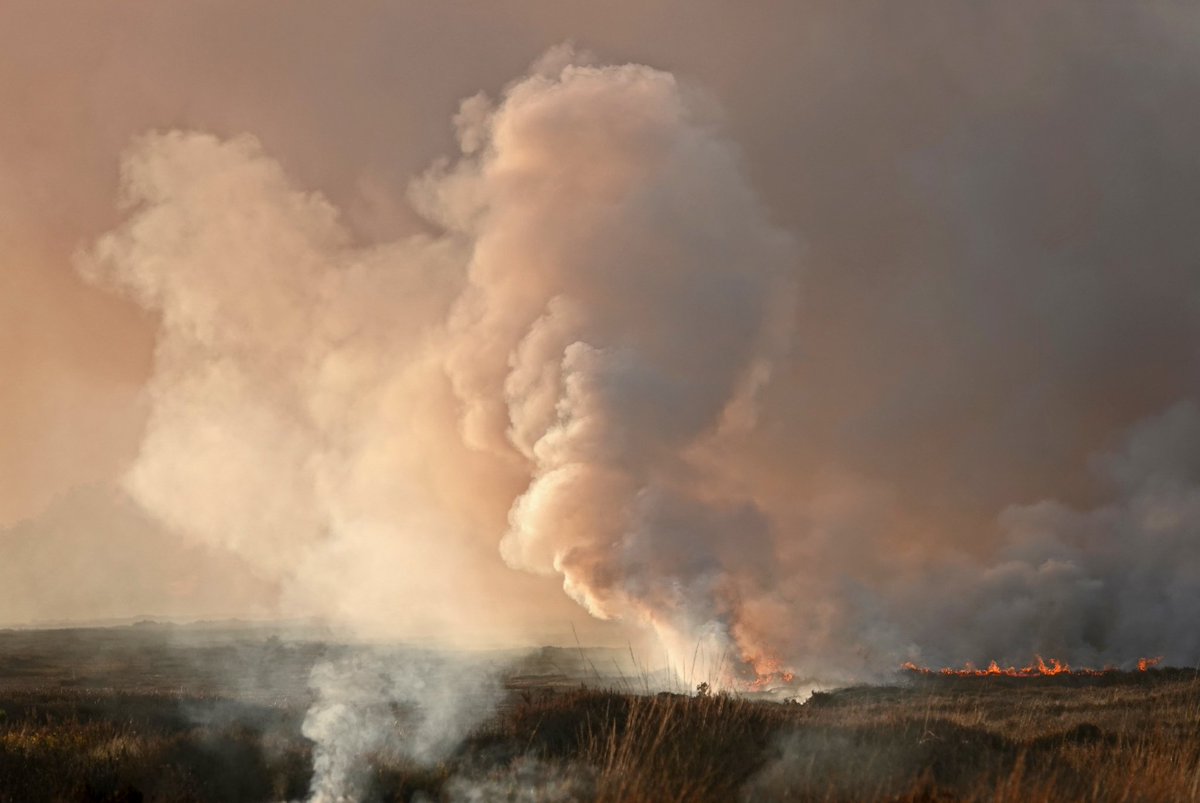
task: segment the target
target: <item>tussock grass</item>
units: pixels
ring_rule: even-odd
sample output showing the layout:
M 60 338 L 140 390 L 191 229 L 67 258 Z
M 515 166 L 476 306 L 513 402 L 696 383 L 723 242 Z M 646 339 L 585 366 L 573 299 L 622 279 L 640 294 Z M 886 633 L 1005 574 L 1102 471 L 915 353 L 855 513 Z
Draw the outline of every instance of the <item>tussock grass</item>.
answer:
M 435 767 L 408 766 L 377 757 L 371 760 L 373 800 L 497 799 L 631 801 L 971 801 L 1004 803 L 1076 800 L 1109 803 L 1200 800 L 1200 687 L 1194 681 L 1166 680 L 1109 688 L 1063 687 L 995 688 L 984 678 L 976 686 L 924 684 L 906 688 L 859 688 L 817 696 L 805 705 L 762 702 L 730 696 L 638 695 L 585 689 L 518 694 L 447 762 Z M 273 801 L 303 798 L 311 772 L 310 746 L 299 736 L 296 719 L 267 720 L 246 711 L 202 727 L 178 713 L 178 699 L 130 697 L 127 708 L 138 716 L 122 718 L 120 697 L 103 700 L 57 692 L 0 699 L 0 801 Z
M 508 746 L 492 754 L 500 764 L 528 754 L 556 764 L 565 772 L 585 768 L 592 782 L 584 799 L 607 801 L 986 801 L 993 802 L 1083 800 L 1100 802 L 1200 800 L 1200 687 L 1189 673 L 1162 673 L 1091 684 L 1069 679 L 1005 682 L 994 679 L 934 680 L 887 688 L 858 688 L 816 695 L 804 705 L 759 702 L 728 696 L 640 696 L 584 690 L 538 696 L 526 694 L 465 751 Z
M 816 694 L 802 703 L 782 703 L 718 694 L 638 694 L 572 686 L 564 675 L 549 682 L 514 677 L 505 704 L 447 759 L 436 766 L 417 766 L 390 755 L 367 756 L 368 801 L 590 801 L 646 803 L 793 801 L 851 801 L 1013 803 L 1200 801 L 1200 682 L 1192 671 L 1154 670 L 1092 679 L 1054 677 L 1045 679 L 898 677 L 896 685 L 852 688 Z M 21 663 L 23 675 L 0 676 L 0 803 L 52 801 L 280 801 L 304 799 L 312 775 L 312 745 L 299 733 L 307 700 L 295 687 L 302 665 L 284 666 L 246 694 L 222 689 L 210 680 L 190 687 L 183 664 L 158 688 L 138 672 L 125 688 L 106 670 L 102 683 L 72 674 L 69 685 L 41 660 Z M 286 695 L 275 694 L 277 677 L 294 685 Z
M 309 749 L 301 740 L 274 743 L 265 727 L 270 721 L 254 710 L 230 711 L 212 724 L 197 725 L 192 715 L 203 705 L 226 707 L 229 703 L 211 698 L 191 700 L 172 695 L 89 694 L 72 691 L 36 691 L 0 696 L 0 779 L 0 801 L 15 803 L 46 801 L 79 801 L 113 803 L 149 801 L 285 800 L 304 796 L 311 774 Z

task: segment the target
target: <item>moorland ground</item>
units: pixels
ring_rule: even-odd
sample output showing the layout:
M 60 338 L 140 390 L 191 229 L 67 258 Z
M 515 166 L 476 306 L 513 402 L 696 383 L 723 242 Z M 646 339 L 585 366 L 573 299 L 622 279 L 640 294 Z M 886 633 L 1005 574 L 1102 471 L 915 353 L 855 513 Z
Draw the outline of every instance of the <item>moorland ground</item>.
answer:
M 366 800 L 679 801 L 1177 801 L 1200 800 L 1200 681 L 1192 669 L 1161 669 L 1088 678 L 947 678 L 898 673 L 894 685 L 848 688 L 783 702 L 715 694 L 638 694 L 626 678 L 601 677 L 584 651 L 547 649 L 507 661 L 501 704 L 454 752 L 430 766 L 380 754 L 369 757 L 360 791 Z M 0 801 L 277 801 L 306 799 L 313 773 L 313 744 L 301 734 L 312 666 L 338 647 L 314 638 L 286 638 L 262 629 L 149 625 L 118 628 L 0 632 Z

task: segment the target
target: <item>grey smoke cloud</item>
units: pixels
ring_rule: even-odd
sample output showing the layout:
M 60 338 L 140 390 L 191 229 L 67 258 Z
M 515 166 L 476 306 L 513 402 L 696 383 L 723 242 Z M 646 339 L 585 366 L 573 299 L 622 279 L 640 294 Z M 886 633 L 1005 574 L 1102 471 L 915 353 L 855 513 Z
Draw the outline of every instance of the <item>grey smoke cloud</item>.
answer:
M 997 661 L 1004 665 L 1026 665 L 1034 655 L 1062 656 L 1078 665 L 1131 667 L 1141 656 L 1163 656 L 1169 664 L 1188 665 L 1196 662 L 1200 646 L 1191 623 L 1200 608 L 1200 566 L 1196 540 L 1200 531 L 1200 487 L 1194 457 L 1200 450 L 1200 407 L 1188 400 L 1136 424 L 1113 450 L 1092 460 L 1093 469 L 1114 489 L 1111 498 L 1096 507 L 1076 507 L 1052 498 L 1005 508 L 996 521 L 1003 538 L 996 552 L 982 559 L 963 554 L 917 555 L 917 561 L 889 553 L 878 528 L 848 535 L 864 539 L 854 548 L 856 567 L 839 566 L 834 551 L 809 553 L 818 562 L 786 573 L 793 583 L 815 586 L 816 614 L 795 616 L 805 608 L 795 599 L 768 595 L 763 616 L 770 633 L 788 633 L 794 641 L 782 651 L 788 655 L 808 655 L 799 663 L 815 676 L 846 670 L 864 677 L 879 676 L 898 659 L 939 666 Z M 845 571 L 845 582 L 821 582 L 821 573 Z
M 995 620 L 1008 621 L 1006 630 L 983 637 L 1001 642 L 993 648 L 1009 650 L 1033 637 L 1044 654 L 1068 654 L 1093 663 L 1127 663 L 1136 655 L 1163 655 L 1170 663 L 1191 664 L 1200 656 L 1200 637 L 1189 623 L 1200 610 L 1200 472 L 1195 461 L 1200 452 L 1200 407 L 1188 400 L 1136 425 L 1118 449 L 1097 461 L 1099 473 L 1116 488 L 1115 498 L 1100 507 L 1080 510 L 1052 501 L 1013 507 L 1003 512 L 1000 520 L 1010 539 L 1005 562 L 991 569 L 980 589 L 994 612 L 977 629 L 981 637 Z M 1032 610 L 1019 617 L 1005 616 L 1002 606 L 1013 598 L 1033 601 Z
M 347 803 L 368 798 L 369 760 L 430 765 L 445 759 L 469 732 L 491 714 L 499 696 L 496 668 L 464 655 L 422 653 L 360 647 L 344 657 L 320 662 L 313 670 L 310 684 L 316 697 L 306 716 L 301 730 L 314 744 L 314 773 L 308 799 L 311 803 Z

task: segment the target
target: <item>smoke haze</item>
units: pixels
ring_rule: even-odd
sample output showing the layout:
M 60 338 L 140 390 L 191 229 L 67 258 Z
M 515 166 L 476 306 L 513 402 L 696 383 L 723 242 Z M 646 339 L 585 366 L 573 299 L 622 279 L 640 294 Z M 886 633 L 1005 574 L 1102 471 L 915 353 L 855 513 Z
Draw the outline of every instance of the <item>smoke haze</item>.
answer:
M 1162 654 L 1170 664 L 1200 661 L 1200 340 L 1200 236 L 1192 222 L 1200 179 L 1194 99 L 1200 79 L 1194 12 L 1156 3 L 790 4 L 736 12 L 716 3 L 596 7 L 527 2 L 502 12 L 490 4 L 356 6 L 331 16 L 307 4 L 138 9 L 10 4 L 0 14 L 9 60 L 0 70 L 0 99 L 18 112 L 0 125 L 4 262 L 0 349 L 11 379 L 0 388 L 2 572 L 46 582 L 0 584 L 0 618 L 10 622 L 139 614 L 319 617 L 362 633 L 480 644 L 561 639 L 572 621 L 589 642 L 653 632 L 680 666 L 699 648 L 746 679 L 786 670 L 814 679 L 879 676 L 901 663 L 1026 662 L 1036 653 L 1093 666 Z

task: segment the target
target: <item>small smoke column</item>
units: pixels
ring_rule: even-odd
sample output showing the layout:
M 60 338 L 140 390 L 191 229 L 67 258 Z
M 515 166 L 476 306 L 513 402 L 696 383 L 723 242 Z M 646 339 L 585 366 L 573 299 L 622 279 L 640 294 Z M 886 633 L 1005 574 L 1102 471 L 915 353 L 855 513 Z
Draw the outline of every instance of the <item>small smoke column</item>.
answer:
M 508 765 L 486 771 L 459 773 L 449 779 L 441 791 L 440 799 L 446 803 L 490 803 L 494 801 L 507 801 L 511 803 L 576 803 L 596 799 L 595 769 L 583 764 L 564 765 L 560 762 L 542 761 L 530 756 L 523 756 Z M 431 799 L 418 797 L 414 803 L 432 803 Z
M 368 758 L 427 764 L 446 758 L 463 737 L 490 714 L 498 694 L 495 671 L 476 662 L 443 656 L 362 649 L 341 658 L 320 663 L 313 669 L 311 684 L 317 696 L 303 723 L 303 734 L 314 742 L 314 771 L 309 800 L 313 803 L 341 803 L 363 799 L 368 792 Z

